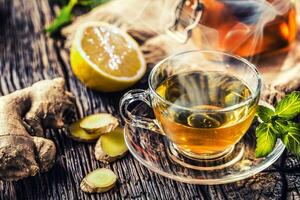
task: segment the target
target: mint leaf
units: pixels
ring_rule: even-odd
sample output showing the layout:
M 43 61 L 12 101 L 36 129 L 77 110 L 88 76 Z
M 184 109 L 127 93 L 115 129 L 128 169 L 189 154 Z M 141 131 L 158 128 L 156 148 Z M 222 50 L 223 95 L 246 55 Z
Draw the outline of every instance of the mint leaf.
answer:
M 51 35 L 57 32 L 64 26 L 70 23 L 72 19 L 72 11 L 75 5 L 78 5 L 87 7 L 90 9 L 95 7 L 101 4 L 108 2 L 110 0 L 70 0 L 68 4 L 66 5 L 65 6 L 66 2 L 65 0 L 63 1 L 59 1 L 60 5 L 65 5 L 61 10 L 60 12 L 53 22 L 45 28 L 45 31 L 49 33 Z
M 278 137 L 280 137 L 284 134 L 289 130 L 289 126 L 288 122 L 290 121 L 279 119 L 276 120 L 272 122 L 274 123 L 272 123 L 274 128 L 275 128 L 277 132 L 276 132 Z
M 288 95 L 277 104 L 275 108 L 275 113 L 280 117 L 288 119 L 291 119 L 297 116 L 300 112 L 300 93 L 299 91 L 295 91 Z
M 256 147 L 256 157 L 258 157 L 258 158 L 267 156 L 274 148 L 277 140 L 276 132 L 277 132 L 276 130 L 271 123 L 261 123 L 256 129 L 256 142 L 257 140 Z
M 285 97 L 277 104 L 275 108 L 275 112 L 268 108 L 263 106 L 259 106 L 257 110 L 257 114 L 263 122 L 257 127 L 256 132 L 257 140 L 256 153 L 256 157 L 262 157 L 266 156 L 274 149 L 277 139 L 280 138 L 283 142 L 288 150 L 293 153 L 300 157 L 300 124 L 295 123 L 290 120 L 300 114 L 300 91 L 295 91 Z
M 291 152 L 297 155 L 298 156 L 300 156 L 300 125 L 296 123 L 292 122 L 289 122 L 289 127 L 287 132 L 281 138 L 287 149 Z
M 257 114 L 260 119 L 264 122 L 266 122 L 270 121 L 275 114 L 275 112 L 271 109 L 267 107 L 260 105 L 259 105 L 257 109 Z
M 64 6 L 61 10 L 59 14 L 56 18 L 50 25 L 46 27 L 45 31 L 49 33 L 50 34 L 52 34 L 56 32 L 63 26 L 71 22 L 72 16 L 72 11 L 73 7 L 77 4 L 77 0 L 70 0 L 67 6 Z

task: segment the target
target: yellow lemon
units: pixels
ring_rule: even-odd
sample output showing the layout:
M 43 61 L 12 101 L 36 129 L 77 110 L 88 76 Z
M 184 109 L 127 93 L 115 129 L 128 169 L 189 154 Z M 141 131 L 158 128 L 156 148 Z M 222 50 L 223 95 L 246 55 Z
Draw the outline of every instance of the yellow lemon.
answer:
M 146 64 L 142 53 L 136 41 L 124 31 L 115 26 L 101 22 L 89 22 L 81 25 L 76 32 L 73 43 L 71 48 L 70 59 L 72 69 L 77 78 L 90 88 L 101 91 L 106 92 L 120 91 L 132 85 L 142 78 L 146 70 Z

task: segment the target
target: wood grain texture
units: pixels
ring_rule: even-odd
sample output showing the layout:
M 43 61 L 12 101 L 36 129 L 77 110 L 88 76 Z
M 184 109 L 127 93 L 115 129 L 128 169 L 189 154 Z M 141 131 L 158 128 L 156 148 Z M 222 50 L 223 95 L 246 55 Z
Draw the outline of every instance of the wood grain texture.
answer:
M 45 137 L 54 141 L 57 147 L 57 157 L 55 166 L 48 172 L 16 182 L 0 182 L 0 200 L 22 199 L 71 199 L 167 199 L 296 199 L 300 199 L 300 162 L 295 157 L 285 154 L 270 168 L 246 180 L 231 184 L 215 186 L 200 186 L 185 184 L 167 179 L 150 171 L 141 165 L 130 155 L 112 164 L 104 165 L 94 159 L 93 152 L 94 144 L 85 144 L 74 141 L 68 138 L 63 130 L 59 131 L 50 130 L 44 133 Z M 0 94 L 4 95 L 16 90 L 30 85 L 36 81 L 61 76 L 66 78 L 68 89 L 75 94 L 78 116 L 81 117 L 96 112 L 110 112 L 119 116 L 117 108 L 119 98 L 123 93 L 104 94 L 87 89 L 75 78 L 70 69 L 68 56 L 69 52 L 61 48 L 61 42 L 55 42 L 43 33 L 43 27 L 53 19 L 54 13 L 47 0 L 0 0 Z M 79 188 L 80 180 L 91 170 L 104 166 L 113 170 L 119 177 L 117 186 L 112 190 L 106 193 L 89 195 L 82 192 Z M 135 87 L 145 87 L 145 78 Z

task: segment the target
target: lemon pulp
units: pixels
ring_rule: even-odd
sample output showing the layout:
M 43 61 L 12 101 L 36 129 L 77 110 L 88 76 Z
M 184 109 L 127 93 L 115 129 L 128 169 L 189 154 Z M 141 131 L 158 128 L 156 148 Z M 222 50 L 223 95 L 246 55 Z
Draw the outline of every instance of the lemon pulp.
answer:
M 146 64 L 142 53 L 138 45 L 134 39 L 124 31 L 117 27 L 103 22 L 88 22 L 83 24 L 77 29 L 70 53 L 70 63 L 75 76 L 89 88 L 104 92 L 111 92 L 123 90 L 135 84 L 145 74 L 146 68 Z
M 113 76 L 131 77 L 137 74 L 138 70 L 140 69 L 141 63 L 139 59 L 136 51 L 133 47 L 134 44 L 125 40 L 125 38 L 121 37 L 113 32 L 108 31 L 106 28 L 100 27 L 89 27 L 84 31 L 84 35 L 81 42 L 81 46 L 83 50 L 86 54 L 89 59 L 103 71 Z

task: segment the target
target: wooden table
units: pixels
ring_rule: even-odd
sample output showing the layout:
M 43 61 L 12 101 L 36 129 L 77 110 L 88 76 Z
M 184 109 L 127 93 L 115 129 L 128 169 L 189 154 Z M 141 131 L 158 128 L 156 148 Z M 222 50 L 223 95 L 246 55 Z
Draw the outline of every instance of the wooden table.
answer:
M 124 158 L 112 164 L 105 165 L 95 160 L 93 153 L 94 144 L 86 144 L 73 141 L 67 137 L 64 131 L 46 131 L 44 135 L 55 142 L 58 150 L 56 164 L 49 172 L 15 182 L 0 182 L 0 199 L 69 199 L 165 199 L 296 199 L 300 199 L 300 162 L 294 157 L 285 153 L 273 166 L 251 178 L 236 183 L 214 186 L 201 186 L 185 184 L 167 179 L 148 170 L 140 164 L 129 154 Z M 18 89 L 26 87 L 39 80 L 61 76 L 65 78 L 68 89 L 76 95 L 76 101 L 78 117 L 101 111 L 110 112 L 118 116 L 118 100 L 123 93 L 106 94 L 95 92 L 84 87 L 73 75 L 69 63 L 69 52 L 61 48 L 61 41 L 54 41 L 43 33 L 43 27 L 53 19 L 54 12 L 49 5 L 47 0 L 0 0 L 0 92 L 2 96 Z M 112 169 L 119 177 L 117 186 L 112 190 L 103 194 L 85 194 L 80 190 L 79 185 L 85 174 L 98 167 L 105 167 Z M 136 87 L 145 87 L 145 78 Z

